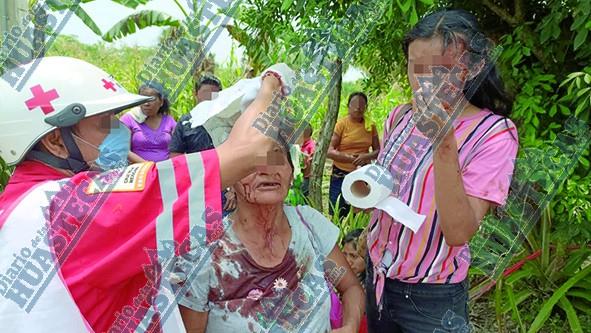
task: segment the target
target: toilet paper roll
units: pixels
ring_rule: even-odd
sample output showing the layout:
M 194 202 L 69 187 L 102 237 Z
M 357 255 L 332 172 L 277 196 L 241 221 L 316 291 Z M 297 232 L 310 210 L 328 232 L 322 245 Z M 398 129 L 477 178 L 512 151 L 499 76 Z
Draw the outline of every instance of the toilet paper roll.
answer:
M 393 177 L 387 169 L 375 164 L 371 164 L 360 168 L 350 173 L 344 178 L 342 186 L 342 192 L 343 198 L 353 206 L 363 209 L 376 208 L 384 211 L 397 221 L 409 228 L 414 232 L 418 230 L 424 221 L 426 216 L 417 213 L 404 203 L 398 199 L 390 195 L 395 183 Z

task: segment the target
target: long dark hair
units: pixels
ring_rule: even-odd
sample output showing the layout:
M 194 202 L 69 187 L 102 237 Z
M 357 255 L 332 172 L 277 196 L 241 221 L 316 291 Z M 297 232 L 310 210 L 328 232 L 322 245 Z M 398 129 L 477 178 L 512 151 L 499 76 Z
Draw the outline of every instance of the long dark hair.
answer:
M 470 59 L 475 64 L 480 60 L 484 59 L 486 65 L 492 66 L 489 71 L 482 71 L 476 76 L 467 82 L 464 91 L 464 95 L 474 82 L 481 82 L 472 96 L 466 96 L 470 103 L 480 108 L 486 108 L 499 115 L 507 117 L 511 113 L 512 101 L 505 89 L 496 65 L 491 63 L 490 54 L 492 50 L 492 44 L 481 31 L 474 15 L 464 10 L 458 9 L 449 9 L 435 12 L 423 17 L 405 36 L 403 42 L 403 51 L 408 60 L 409 45 L 416 39 L 428 39 L 439 35 L 443 41 L 443 49 L 447 48 L 451 44 L 456 44 L 460 38 L 470 55 Z

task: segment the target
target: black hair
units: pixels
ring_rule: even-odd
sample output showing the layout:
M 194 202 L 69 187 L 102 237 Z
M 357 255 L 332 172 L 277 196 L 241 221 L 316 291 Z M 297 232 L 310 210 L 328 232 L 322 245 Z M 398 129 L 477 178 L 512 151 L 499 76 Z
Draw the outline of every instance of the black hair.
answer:
M 217 77 L 209 75 L 206 75 L 201 78 L 195 85 L 195 91 L 197 91 L 204 85 L 210 85 L 215 86 L 222 90 L 222 86 L 221 82 Z
M 152 81 L 148 82 L 146 82 L 140 86 L 139 90 L 138 88 L 138 93 L 141 93 L 142 90 L 147 88 L 155 90 L 159 95 L 159 97 L 163 102 L 162 106 L 159 108 L 158 113 L 161 114 L 168 114 L 170 111 L 170 104 L 167 97 L 166 93 L 164 90 L 163 86 L 159 83 Z
M 357 241 L 362 233 L 364 229 L 354 229 L 346 234 L 341 242 L 343 247 L 347 243 L 353 242 L 354 248 L 357 249 Z
M 365 99 L 366 104 L 368 103 L 368 99 L 365 93 L 358 91 L 359 92 L 354 92 L 349 95 L 347 106 L 349 106 L 351 101 L 353 97 L 358 96 L 363 97 L 361 98 Z
M 424 17 L 404 36 L 402 48 L 405 56 L 408 61 L 409 45 L 417 39 L 427 39 L 437 36 L 442 37 L 444 50 L 451 44 L 456 44 L 460 38 L 469 54 L 469 62 L 475 65 L 484 59 L 486 68 L 466 83 L 464 90 L 465 95 L 474 82 L 480 82 L 472 96 L 466 96 L 470 103 L 480 108 L 486 108 L 498 115 L 506 117 L 511 113 L 512 101 L 505 89 L 496 65 L 491 63 L 490 54 L 492 50 L 492 43 L 481 31 L 478 25 L 476 17 L 467 11 L 460 9 L 446 9 L 429 14 Z M 486 66 L 491 66 L 488 72 Z

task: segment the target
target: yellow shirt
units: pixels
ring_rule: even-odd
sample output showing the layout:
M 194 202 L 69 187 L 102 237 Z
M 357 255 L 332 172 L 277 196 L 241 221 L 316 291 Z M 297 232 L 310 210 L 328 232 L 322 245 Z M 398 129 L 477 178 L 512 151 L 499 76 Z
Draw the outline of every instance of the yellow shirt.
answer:
M 360 123 L 352 121 L 348 116 L 337 121 L 335 126 L 334 133 L 340 137 L 340 145 L 334 148 L 338 151 L 347 154 L 359 154 L 368 153 L 372 146 L 373 136 L 377 136 L 377 131 L 374 124 L 371 125 L 371 130 L 367 130 L 365 127 L 365 121 Z M 356 166 L 351 163 L 346 163 L 334 161 L 334 165 L 339 169 L 350 172 L 356 169 Z

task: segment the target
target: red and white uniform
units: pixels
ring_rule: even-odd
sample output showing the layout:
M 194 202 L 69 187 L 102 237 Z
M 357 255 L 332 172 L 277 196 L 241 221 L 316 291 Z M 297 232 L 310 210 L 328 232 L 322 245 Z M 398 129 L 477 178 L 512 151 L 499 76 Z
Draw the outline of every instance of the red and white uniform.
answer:
M 184 328 L 174 298 L 169 289 L 162 287 L 168 284 L 167 277 L 159 272 L 158 263 L 168 251 L 178 256 L 200 246 L 190 234 L 190 230 L 205 230 L 209 240 L 218 237 L 216 228 L 221 225 L 220 179 L 218 158 L 214 150 L 180 156 L 157 163 L 134 164 L 125 169 L 101 174 L 84 172 L 68 178 L 54 169 L 36 161 L 26 161 L 19 164 L 6 189 L 0 196 L 0 326 L 4 332 L 183 332 Z

